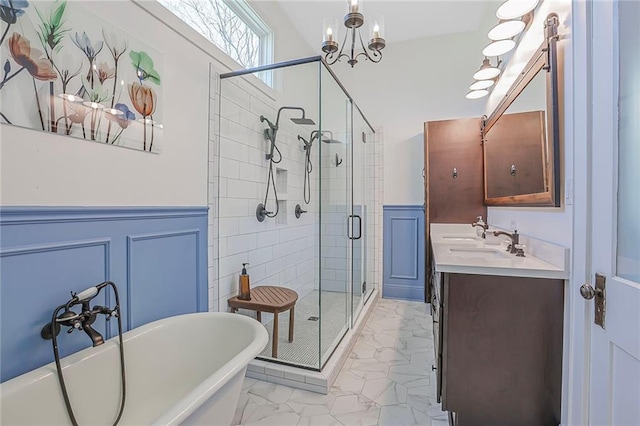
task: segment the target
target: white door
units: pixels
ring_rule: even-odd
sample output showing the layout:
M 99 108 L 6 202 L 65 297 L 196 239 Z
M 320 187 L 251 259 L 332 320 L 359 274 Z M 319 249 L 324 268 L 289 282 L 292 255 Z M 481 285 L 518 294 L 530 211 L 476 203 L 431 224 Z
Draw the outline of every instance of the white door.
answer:
M 597 293 L 589 303 L 590 342 L 588 415 L 590 425 L 640 426 L 640 1 L 621 1 L 593 1 L 590 8 L 591 36 L 591 111 L 590 130 L 592 143 L 591 156 L 591 200 L 591 267 L 587 274 L 590 286 L 595 287 L 597 272 L 605 277 L 604 306 L 604 328 L 593 323 L 596 301 L 604 299 Z M 583 296 L 590 292 L 584 285 Z

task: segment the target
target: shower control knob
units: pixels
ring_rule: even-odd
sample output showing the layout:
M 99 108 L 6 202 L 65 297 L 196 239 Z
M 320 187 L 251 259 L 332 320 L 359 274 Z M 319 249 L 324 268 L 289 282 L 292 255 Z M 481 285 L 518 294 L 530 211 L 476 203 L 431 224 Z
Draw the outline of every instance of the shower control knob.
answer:
M 302 209 L 303 208 L 299 205 L 301 204 L 297 204 L 295 210 L 295 217 L 299 219 L 303 213 L 307 213 L 307 211 Z

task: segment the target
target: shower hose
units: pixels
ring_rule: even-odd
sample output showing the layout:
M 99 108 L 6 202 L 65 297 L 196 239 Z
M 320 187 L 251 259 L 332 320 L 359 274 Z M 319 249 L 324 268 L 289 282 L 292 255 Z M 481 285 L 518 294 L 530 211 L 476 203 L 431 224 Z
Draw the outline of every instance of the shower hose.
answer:
M 269 172 L 267 181 L 267 185 L 264 202 L 265 210 L 266 208 L 269 191 L 270 186 L 273 186 L 273 189 L 276 207 L 275 212 L 266 212 L 265 216 L 272 218 L 276 217 L 279 212 L 279 203 L 276 186 L 275 180 L 275 176 L 273 170 L 273 165 L 282 162 L 282 155 L 279 149 L 275 143 L 275 136 L 273 137 L 271 154 L 269 160 Z M 278 154 L 278 160 L 274 160 L 274 149 Z
M 306 205 L 310 203 L 311 190 L 310 181 L 310 175 L 313 169 L 311 159 L 311 143 L 305 147 L 306 152 L 305 165 L 304 190 L 304 201 Z
M 53 330 L 58 318 L 58 312 L 62 309 L 68 308 L 69 303 L 58 306 L 53 312 L 51 324 L 52 330 L 52 342 L 57 374 L 64 399 L 67 412 L 73 426 L 78 426 L 69 398 L 62 371 L 56 335 L 56 332 Z M 118 424 L 124 411 L 126 396 L 125 371 L 122 324 L 119 295 L 116 285 L 112 281 L 107 281 L 101 284 L 110 285 L 113 289 L 116 301 L 116 308 L 118 324 L 119 344 L 121 371 L 121 402 L 119 411 L 117 417 L 112 425 L 115 426 Z

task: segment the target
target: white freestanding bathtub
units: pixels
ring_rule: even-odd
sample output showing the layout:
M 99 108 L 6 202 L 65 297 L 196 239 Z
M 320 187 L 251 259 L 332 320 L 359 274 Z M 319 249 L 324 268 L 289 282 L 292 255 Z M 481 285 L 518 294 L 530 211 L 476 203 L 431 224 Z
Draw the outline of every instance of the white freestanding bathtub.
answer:
M 224 313 L 194 313 L 162 319 L 124 333 L 126 380 L 126 405 L 119 425 L 164 425 L 187 424 L 227 425 L 231 423 L 238 400 L 247 364 L 264 348 L 268 340 L 268 334 L 261 323 L 243 315 Z M 62 359 L 63 372 L 72 407 L 79 425 L 112 425 L 119 410 L 121 387 L 118 339 L 116 335 L 100 346 L 83 350 Z M 55 364 L 51 363 L 1 384 L 0 424 L 5 425 L 70 425 L 57 375 Z M 65 333 L 61 333 L 57 342 L 63 348 Z

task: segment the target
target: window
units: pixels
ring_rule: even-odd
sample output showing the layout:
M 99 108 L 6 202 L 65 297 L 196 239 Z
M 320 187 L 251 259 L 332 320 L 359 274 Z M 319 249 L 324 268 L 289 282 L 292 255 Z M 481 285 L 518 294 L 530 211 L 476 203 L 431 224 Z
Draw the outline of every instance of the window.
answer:
M 159 0 L 161 4 L 167 8 L 245 68 L 252 68 L 272 62 L 272 52 L 273 36 L 272 32 L 262 20 L 244 0 Z

